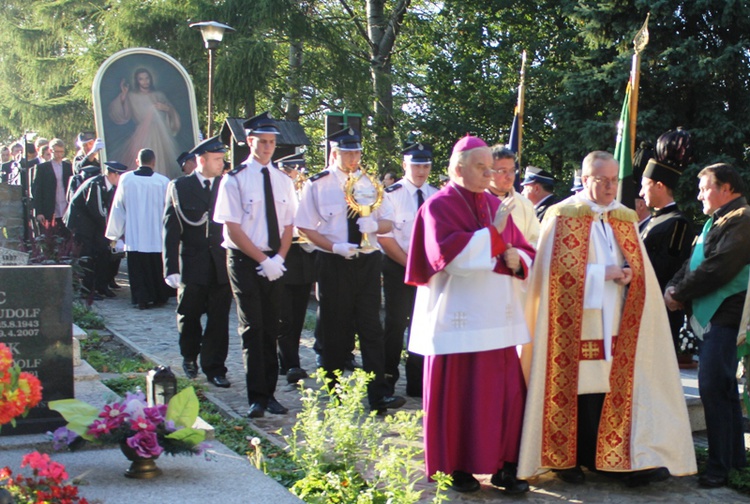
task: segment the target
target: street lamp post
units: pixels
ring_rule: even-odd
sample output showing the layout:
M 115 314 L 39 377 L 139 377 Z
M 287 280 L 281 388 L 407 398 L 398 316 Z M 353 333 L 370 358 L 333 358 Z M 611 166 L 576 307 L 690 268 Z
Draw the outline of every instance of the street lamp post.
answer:
M 233 32 L 235 30 L 229 26 L 215 21 L 208 21 L 206 22 L 197 22 L 189 25 L 191 28 L 200 29 L 205 45 L 208 50 L 209 69 L 208 78 L 208 108 L 207 131 L 207 137 L 212 137 L 213 107 L 213 80 L 214 58 L 214 52 L 221 42 L 225 32 Z

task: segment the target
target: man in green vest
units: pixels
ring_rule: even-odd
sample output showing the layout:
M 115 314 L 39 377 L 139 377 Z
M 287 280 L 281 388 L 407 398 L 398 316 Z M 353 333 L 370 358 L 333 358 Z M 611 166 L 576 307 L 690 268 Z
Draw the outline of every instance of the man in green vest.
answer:
M 700 181 L 698 200 L 702 202 L 704 214 L 710 217 L 697 239 L 690 258 L 669 282 L 664 295 L 667 306 L 670 310 L 685 308 L 691 313 L 691 324 L 702 341 L 700 347 L 699 393 L 704 406 L 709 450 L 707 469 L 699 478 L 700 486 L 712 488 L 726 485 L 729 471 L 743 467 L 746 461 L 741 412 L 736 372 L 738 362 L 736 340 L 748 284 L 750 256 L 750 209 L 744 196 L 744 184 L 738 172 L 731 165 L 720 163 L 705 167 L 698 175 Z

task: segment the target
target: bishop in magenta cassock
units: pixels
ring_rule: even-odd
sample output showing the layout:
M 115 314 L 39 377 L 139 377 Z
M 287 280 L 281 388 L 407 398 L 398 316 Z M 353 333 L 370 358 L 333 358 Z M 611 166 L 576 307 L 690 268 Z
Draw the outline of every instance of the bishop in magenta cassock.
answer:
M 431 476 L 439 471 L 453 475 L 453 490 L 465 492 L 478 490 L 481 486 L 472 474 L 494 474 L 490 482 L 510 493 L 521 493 L 529 490 L 528 483 L 516 479 L 515 470 L 519 449 L 526 388 L 516 346 L 530 342 L 520 293 L 535 253 L 511 219 L 510 207 L 484 192 L 490 184 L 493 161 L 490 149 L 481 139 L 467 135 L 454 146 L 449 168 L 451 181 L 420 208 L 416 218 L 408 255 L 406 282 L 417 287 L 410 339 L 409 350 L 425 356 L 423 401 L 426 472 Z

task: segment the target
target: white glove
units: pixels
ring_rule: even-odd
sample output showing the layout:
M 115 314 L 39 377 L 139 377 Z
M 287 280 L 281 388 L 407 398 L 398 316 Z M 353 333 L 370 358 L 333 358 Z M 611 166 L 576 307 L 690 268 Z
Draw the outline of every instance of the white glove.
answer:
M 125 252 L 125 243 L 123 239 L 118 239 L 114 247 L 114 252 L 117 253 L 121 253 Z
M 87 157 L 91 156 L 95 153 L 103 149 L 105 145 L 103 140 L 99 138 L 96 138 L 91 148 L 87 154 Z
M 332 247 L 332 251 L 336 254 L 342 256 L 347 259 L 349 259 L 356 255 L 357 255 L 357 245 L 349 243 L 335 243 Z
M 179 288 L 180 282 L 180 274 L 176 273 L 175 274 L 171 274 L 169 275 L 164 279 L 166 284 L 170 287 L 175 289 Z
M 285 262 L 285 259 L 281 256 L 278 254 L 277 254 L 270 258 L 272 260 L 283 267 Z M 283 270 L 286 271 L 286 269 Z
M 377 232 L 378 228 L 378 224 L 376 220 L 371 215 L 366 217 L 362 217 L 358 218 L 357 222 L 360 233 L 373 233 Z
M 270 258 L 267 258 L 259 264 L 256 270 L 260 276 L 268 278 L 269 281 L 274 281 L 280 278 L 287 269 L 282 265 Z

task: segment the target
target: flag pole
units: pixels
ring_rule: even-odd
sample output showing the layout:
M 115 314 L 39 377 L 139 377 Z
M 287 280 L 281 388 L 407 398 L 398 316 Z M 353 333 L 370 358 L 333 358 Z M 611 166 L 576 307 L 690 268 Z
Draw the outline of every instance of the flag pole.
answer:
M 522 62 L 520 74 L 520 80 L 518 94 L 518 102 L 517 106 L 518 110 L 518 143 L 517 162 L 519 167 L 521 166 L 522 152 L 523 126 L 525 99 L 525 76 L 526 54 L 525 49 L 522 53 Z
M 634 38 L 633 42 L 634 46 L 634 52 L 632 60 L 631 76 L 630 80 L 631 84 L 631 93 L 629 121 L 630 141 L 630 154 L 632 159 L 635 151 L 636 139 L 636 131 L 639 91 L 641 53 L 645 48 L 649 41 L 648 23 L 650 16 L 649 12 L 643 25 Z

